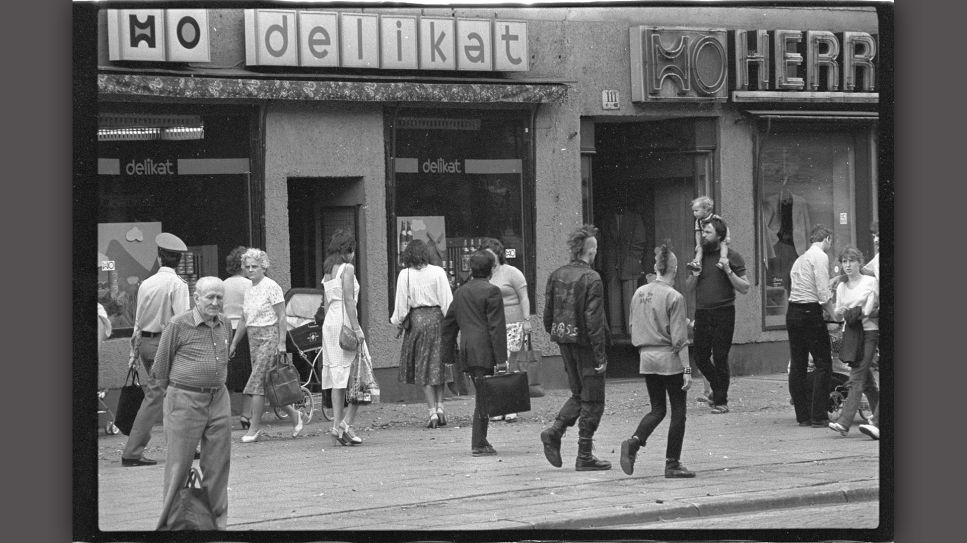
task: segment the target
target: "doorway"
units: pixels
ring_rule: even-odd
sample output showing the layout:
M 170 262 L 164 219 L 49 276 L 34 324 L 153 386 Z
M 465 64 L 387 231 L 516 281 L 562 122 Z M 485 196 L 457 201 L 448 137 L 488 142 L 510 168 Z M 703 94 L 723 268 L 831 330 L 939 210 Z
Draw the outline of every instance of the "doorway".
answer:
M 628 320 L 631 297 L 636 289 L 647 281 L 647 275 L 653 272 L 654 247 L 668 240 L 680 263 L 674 287 L 684 293 L 686 270 L 684 264 L 694 256 L 694 221 L 690 206 L 692 200 L 700 194 L 710 194 L 714 148 L 697 144 L 696 133 L 708 130 L 696 130 L 696 124 L 710 120 L 670 119 L 645 122 L 599 122 L 594 127 L 595 152 L 591 160 L 592 221 L 600 229 L 599 250 L 596 265 L 604 283 L 606 313 L 617 351 L 631 347 Z M 690 318 L 694 310 L 693 301 L 686 295 Z M 629 364 L 628 371 L 637 371 L 637 364 Z

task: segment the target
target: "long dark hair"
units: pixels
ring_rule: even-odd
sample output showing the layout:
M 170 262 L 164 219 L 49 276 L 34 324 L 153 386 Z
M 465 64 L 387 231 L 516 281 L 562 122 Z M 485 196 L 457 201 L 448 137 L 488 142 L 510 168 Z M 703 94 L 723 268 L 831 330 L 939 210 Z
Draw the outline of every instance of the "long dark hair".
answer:
M 340 264 L 352 262 L 348 254 L 355 252 L 356 244 L 354 237 L 347 231 L 340 229 L 334 232 L 330 239 L 326 253 L 327 255 L 323 267 L 325 274 L 330 274 L 333 269 Z

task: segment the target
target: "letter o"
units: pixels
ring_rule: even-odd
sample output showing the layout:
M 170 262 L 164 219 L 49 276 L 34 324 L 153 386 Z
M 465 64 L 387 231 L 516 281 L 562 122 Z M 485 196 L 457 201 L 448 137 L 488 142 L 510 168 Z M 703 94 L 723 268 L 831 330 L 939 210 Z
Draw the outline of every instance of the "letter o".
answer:
M 179 42 L 185 49 L 192 49 L 200 43 L 201 31 L 198 22 L 192 17 L 185 16 L 179 21 L 176 27 L 176 35 Z M 186 27 L 189 27 L 188 35 L 186 38 Z
M 698 92 L 707 96 L 712 95 L 719 91 L 725 83 L 727 76 L 727 57 L 725 49 L 720 42 L 711 36 L 704 36 L 696 42 L 692 49 L 692 79 Z M 703 79 L 699 69 L 699 57 L 705 47 L 712 47 L 718 56 L 719 72 L 714 82 L 708 83 Z

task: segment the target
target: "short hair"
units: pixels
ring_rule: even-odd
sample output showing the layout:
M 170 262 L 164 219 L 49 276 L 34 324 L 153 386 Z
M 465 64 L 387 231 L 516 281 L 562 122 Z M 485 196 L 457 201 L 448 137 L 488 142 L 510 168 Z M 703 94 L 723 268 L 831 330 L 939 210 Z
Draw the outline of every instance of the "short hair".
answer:
M 809 239 L 810 243 L 814 243 L 824 241 L 828 237 L 832 236 L 832 232 L 825 226 L 821 224 L 817 224 L 811 230 Z
M 724 220 L 719 217 L 712 217 L 707 221 L 714 229 L 716 234 L 720 241 L 726 239 L 728 233 L 728 229 L 727 225 Z
M 490 277 L 493 268 L 495 264 L 495 258 L 492 253 L 484 249 L 479 249 L 470 256 L 470 262 L 471 276 L 474 278 L 486 278 Z
M 862 251 L 855 247 L 851 246 L 846 246 L 840 253 L 838 259 L 839 262 L 843 262 L 847 260 L 852 260 L 860 263 L 864 263 L 864 257 Z
M 588 238 L 597 237 L 598 230 L 593 224 L 585 224 L 572 231 L 568 238 L 567 242 L 571 255 L 572 260 L 579 259 L 584 252 L 585 243 Z
M 195 295 L 200 297 L 202 292 L 209 288 L 220 287 L 224 288 L 224 282 L 217 277 L 211 276 L 205 276 L 198 279 L 195 285 Z
M 182 256 L 182 252 L 171 251 L 164 249 L 158 248 L 158 257 L 160 258 L 162 267 L 176 268 L 180 263 Z
M 481 244 L 481 249 L 490 249 L 497 257 L 497 261 L 502 265 L 506 263 L 503 245 L 497 238 L 485 238 Z
M 661 246 L 655 248 L 655 269 L 658 274 L 665 275 L 673 262 L 677 263 L 677 258 L 673 251 L 670 249 L 671 241 L 666 239 Z
M 419 239 L 415 239 L 407 244 L 406 248 L 402 251 L 402 262 L 405 267 L 419 267 L 429 263 L 428 252 L 426 243 Z
M 714 205 L 714 201 L 710 197 L 706 196 L 700 196 L 692 200 L 691 207 L 696 207 L 694 206 L 699 205 L 706 209 L 713 209 Z
M 241 257 L 241 262 L 243 266 L 246 261 L 253 261 L 265 270 L 269 269 L 270 265 L 269 257 L 265 251 L 253 247 L 246 250 Z
M 347 231 L 343 229 L 337 229 L 330 238 L 326 253 L 327 255 L 323 265 L 324 273 L 329 273 L 337 264 L 350 263 L 349 254 L 355 252 L 356 246 L 355 238 Z
M 229 276 L 238 274 L 242 268 L 241 264 L 242 262 L 241 257 L 248 249 L 244 246 L 237 246 L 228 254 L 225 260 L 226 264 L 225 269 Z

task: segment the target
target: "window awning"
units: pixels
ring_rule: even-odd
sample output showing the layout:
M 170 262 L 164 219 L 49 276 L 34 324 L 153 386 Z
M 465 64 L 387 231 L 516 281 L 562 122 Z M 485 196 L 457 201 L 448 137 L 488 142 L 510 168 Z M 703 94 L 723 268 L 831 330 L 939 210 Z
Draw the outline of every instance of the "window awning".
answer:
M 754 117 L 769 120 L 857 120 L 861 121 L 876 120 L 880 117 L 877 111 L 840 111 L 818 110 L 744 110 L 745 113 Z
M 429 82 L 411 81 L 320 80 L 197 77 L 169 75 L 123 74 L 99 73 L 97 77 L 98 95 L 124 97 L 139 96 L 161 98 L 199 99 L 323 101 L 492 103 L 562 103 L 567 98 L 567 85 L 563 83 L 509 82 Z

